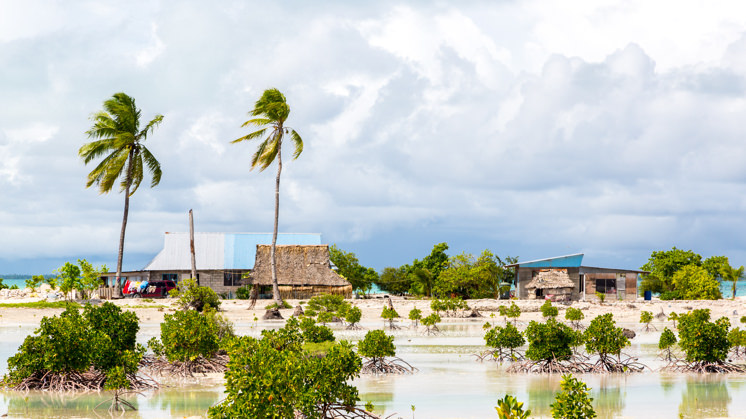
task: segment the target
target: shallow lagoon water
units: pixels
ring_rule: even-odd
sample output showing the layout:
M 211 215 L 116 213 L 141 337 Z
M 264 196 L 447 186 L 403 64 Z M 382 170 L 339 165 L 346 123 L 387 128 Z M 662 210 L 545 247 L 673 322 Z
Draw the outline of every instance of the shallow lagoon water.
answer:
M 355 380 L 363 402 L 372 401 L 377 412 L 411 418 L 413 405 L 415 418 L 494 418 L 496 400 L 507 393 L 513 394 L 533 412 L 533 417 L 550 417 L 549 408 L 559 387 L 560 377 L 555 375 L 508 374 L 495 362 L 476 362 L 473 353 L 483 350 L 482 329 L 483 320 L 447 320 L 438 336 L 425 336 L 407 328 L 393 332 L 399 356 L 419 369 L 417 374 L 398 376 L 364 376 Z M 686 418 L 735 417 L 746 418 L 746 375 L 697 375 L 648 372 L 634 375 L 582 375 L 581 379 L 592 388 L 591 395 L 600 418 L 620 418 L 678 417 L 681 412 Z M 126 413 L 125 418 L 179 418 L 204 415 L 208 407 L 222 399 L 224 389 L 219 381 L 211 380 L 206 384 L 186 384 L 147 392 L 133 399 L 139 411 Z M 7 412 L 10 418 L 90 418 L 108 416 L 105 409 L 93 410 L 95 406 L 110 397 L 105 393 L 65 395 L 36 392 L 26 394 L 0 391 L 0 414 Z M 0 327 L 3 340 L 0 344 L 0 373 L 6 373 L 6 359 L 15 352 L 25 336 L 33 332 L 35 326 Z M 660 365 L 655 358 L 658 333 L 639 333 L 628 352 L 638 355 L 641 361 L 652 366 Z M 282 325 L 278 322 L 250 322 L 237 325 L 237 333 L 258 336 L 260 328 L 276 328 Z M 363 324 L 363 331 L 350 331 L 334 327 L 338 339 L 358 340 L 368 330 L 382 326 L 382 322 Z M 158 333 L 158 326 L 145 325 L 137 338 L 143 343 Z M 623 326 L 639 330 L 639 324 Z

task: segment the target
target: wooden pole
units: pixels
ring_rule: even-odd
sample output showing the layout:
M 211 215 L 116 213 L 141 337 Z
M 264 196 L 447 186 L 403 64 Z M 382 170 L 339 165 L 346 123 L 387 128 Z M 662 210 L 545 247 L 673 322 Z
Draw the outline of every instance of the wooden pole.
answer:
M 197 281 L 195 252 L 194 236 L 193 212 L 191 208 L 189 211 L 190 239 L 190 243 L 191 263 L 191 278 Z

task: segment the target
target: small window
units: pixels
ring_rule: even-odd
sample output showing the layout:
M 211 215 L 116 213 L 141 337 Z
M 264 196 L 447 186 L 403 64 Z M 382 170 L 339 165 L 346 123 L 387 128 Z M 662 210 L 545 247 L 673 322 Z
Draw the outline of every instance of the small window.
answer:
M 225 271 L 224 274 L 224 286 L 240 286 L 242 281 L 242 273 L 235 271 Z
M 607 294 L 616 294 L 616 279 L 596 279 L 596 292 L 599 292 Z
M 174 273 L 164 273 L 166 274 L 162 274 L 162 280 L 165 281 L 171 281 L 176 282 L 178 279 L 178 274 Z

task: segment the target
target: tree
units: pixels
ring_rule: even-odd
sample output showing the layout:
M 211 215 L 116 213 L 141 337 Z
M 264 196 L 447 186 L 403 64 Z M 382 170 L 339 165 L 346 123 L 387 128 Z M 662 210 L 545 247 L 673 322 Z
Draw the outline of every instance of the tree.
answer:
M 569 360 L 573 355 L 572 347 L 573 343 L 577 341 L 577 333 L 568 326 L 562 323 L 557 322 L 553 317 L 549 317 L 545 323 L 539 323 L 535 321 L 531 321 L 525 331 L 526 340 L 528 340 L 529 346 L 526 352 L 526 357 L 534 361 L 560 361 Z
M 542 306 L 540 308 L 543 317 L 547 318 L 548 317 L 555 318 L 558 316 L 559 312 L 558 313 L 558 308 L 554 306 L 552 306 L 551 301 L 552 300 L 546 300 Z
M 256 102 L 254 108 L 248 113 L 253 117 L 244 123 L 241 127 L 254 126 L 259 127 L 259 129 L 233 141 L 235 143 L 256 139 L 267 135 L 259 145 L 251 160 L 251 169 L 259 167 L 260 172 L 266 169 L 277 159 L 278 165 L 275 186 L 275 203 L 273 236 L 270 253 L 271 265 L 271 274 L 273 290 L 273 297 L 278 307 L 282 307 L 282 300 L 279 290 L 276 266 L 276 246 L 279 218 L 279 197 L 280 179 L 282 168 L 281 148 L 284 137 L 288 134 L 295 147 L 293 159 L 297 159 L 303 150 L 303 142 L 299 134 L 293 129 L 284 125 L 291 111 L 284 95 L 274 87 L 264 91 L 262 95 Z
M 295 418 L 297 413 L 308 418 L 326 418 L 337 417 L 348 409 L 352 411 L 358 410 L 355 406 L 359 399 L 357 388 L 347 383 L 360 374 L 361 360 L 347 341 L 334 344 L 323 354 L 312 354 L 302 348 L 303 339 L 296 320 L 290 319 L 284 328 L 277 330 L 263 330 L 261 339 L 243 336 L 232 341 L 228 350 L 230 359 L 226 373 L 226 399 L 208 409 L 208 418 Z
M 673 290 L 672 278 L 675 273 L 684 266 L 691 265 L 701 266 L 702 262 L 702 256 L 690 250 L 682 250 L 675 247 L 668 251 L 653 251 L 647 263 L 641 267 L 642 270 L 650 272 L 650 276 L 659 281 L 660 289 L 648 289 L 643 287 L 645 280 L 641 286 L 641 290 L 650 290 L 654 292 L 660 292 L 668 290 Z
M 608 371 L 617 372 L 624 372 L 624 366 L 611 359 L 610 354 L 619 357 L 622 349 L 630 344 L 629 340 L 624 334 L 622 328 L 616 326 L 611 313 L 598 316 L 591 321 L 589 326 L 583 334 L 587 353 L 594 353 L 598 355 L 600 365 Z
M 580 321 L 584 319 L 584 313 L 579 309 L 572 307 L 568 307 L 565 315 L 565 319 L 571 322 L 572 326 L 576 329 L 580 329 L 582 327 Z
M 723 363 L 726 359 L 731 346 L 727 338 L 729 323 L 726 318 L 722 318 L 715 322 L 710 322 L 710 309 L 697 309 L 687 313 L 679 315 L 679 345 L 686 355 L 686 361 L 694 363 L 708 363 L 712 364 Z
M 651 327 L 654 328 L 656 327 L 652 326 L 651 325 L 651 321 L 652 322 L 654 318 L 652 312 L 642 310 L 644 311 L 641 311 L 640 323 L 645 324 L 645 331 L 649 331 Z
M 719 283 L 704 268 L 697 266 L 689 265 L 683 267 L 674 274 L 672 279 L 675 289 L 683 300 L 713 300 L 722 298 Z
M 418 323 L 418 321 L 422 319 L 422 314 L 421 310 L 416 307 L 409 311 L 408 317 L 413 323 L 413 327 L 417 327 Z
M 723 275 L 723 280 L 732 282 L 732 298 L 735 299 L 737 286 L 738 281 L 744 279 L 744 265 L 736 269 L 732 267 L 728 266 Z
M 90 130 L 86 131 L 88 137 L 95 140 L 82 146 L 77 152 L 86 165 L 98 157 L 104 157 L 92 172 L 88 173 L 86 188 L 96 184 L 101 194 L 110 192 L 116 181 L 120 179 L 119 190 L 125 192 L 124 211 L 120 235 L 117 263 L 115 294 L 117 298 L 122 296 L 121 274 L 125 234 L 129 208 L 129 199 L 139 187 L 143 179 L 145 168 L 151 175 L 151 187 L 158 185 L 162 175 L 160 164 L 143 143 L 164 118 L 158 114 L 141 129 L 140 120 L 141 110 L 136 107 L 134 98 L 122 93 L 117 93 L 103 103 L 104 110 L 95 113 L 91 118 L 94 123 Z
M 665 327 L 660 337 L 658 346 L 659 350 L 665 351 L 664 359 L 668 361 L 672 360 L 671 348 L 674 347 L 677 342 L 677 339 L 674 333 L 669 329 Z
M 372 283 L 378 281 L 378 275 L 374 269 L 365 267 L 360 264 L 356 255 L 351 252 L 346 252 L 338 248 L 336 244 L 329 247 L 330 258 L 331 262 L 337 267 L 338 273 L 350 282 L 354 289 L 364 291 L 370 289 Z
M 562 377 L 561 386 L 562 392 L 558 393 L 555 398 L 555 403 L 551 404 L 551 409 L 552 417 L 556 419 L 578 419 L 595 418 L 596 414 L 591 404 L 593 399 L 589 397 L 589 389 L 586 384 L 569 374 Z
M 411 265 L 404 265 L 398 268 L 390 267 L 385 267 L 379 278 L 377 283 L 382 289 L 394 294 L 403 294 L 409 291 L 413 282 L 413 278 L 410 274 L 411 269 Z
M 516 359 L 515 350 L 525 344 L 525 339 L 519 330 L 513 325 L 509 323 L 504 327 L 496 326 L 488 331 L 487 332 L 484 337 L 485 342 L 488 347 L 494 348 L 493 354 L 495 358 L 501 361 L 506 359 L 511 361 Z M 505 349 L 509 350 L 507 354 L 503 352 Z

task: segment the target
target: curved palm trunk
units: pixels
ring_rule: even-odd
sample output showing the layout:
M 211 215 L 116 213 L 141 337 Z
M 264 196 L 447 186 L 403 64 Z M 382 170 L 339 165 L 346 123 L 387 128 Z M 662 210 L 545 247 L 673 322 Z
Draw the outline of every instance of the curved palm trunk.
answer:
M 282 168 L 281 151 L 281 140 L 278 146 L 278 152 L 277 156 L 278 164 L 278 168 L 276 178 L 274 226 L 272 242 L 270 251 L 271 267 L 271 275 L 273 291 L 273 297 L 278 308 L 282 308 L 283 302 L 280 295 L 277 276 L 276 261 L 276 244 L 278 232 L 279 210 L 279 199 L 280 177 Z
M 122 224 L 120 235 L 117 265 L 115 289 L 112 298 L 123 298 L 121 275 L 125 234 L 128 216 L 130 192 L 133 151 L 130 151 L 128 162 L 127 182 L 125 190 L 125 200 Z

